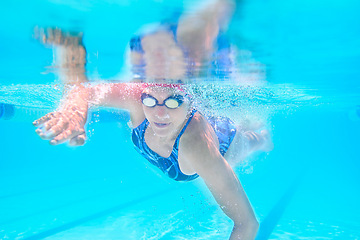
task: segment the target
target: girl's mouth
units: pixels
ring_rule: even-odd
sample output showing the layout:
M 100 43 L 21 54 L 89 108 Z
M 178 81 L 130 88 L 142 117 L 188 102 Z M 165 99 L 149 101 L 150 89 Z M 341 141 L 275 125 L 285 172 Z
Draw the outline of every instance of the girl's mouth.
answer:
M 165 128 L 171 124 L 169 123 L 158 123 L 154 122 L 154 125 L 159 128 Z

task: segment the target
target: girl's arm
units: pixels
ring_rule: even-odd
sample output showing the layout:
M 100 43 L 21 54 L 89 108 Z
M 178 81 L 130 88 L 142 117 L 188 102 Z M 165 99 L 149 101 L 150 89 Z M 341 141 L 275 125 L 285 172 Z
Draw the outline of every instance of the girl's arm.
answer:
M 188 56 L 192 58 L 198 64 L 210 57 L 214 50 L 213 48 L 220 31 L 226 29 L 229 23 L 235 8 L 235 1 L 231 0 L 216 0 L 207 2 L 205 6 L 194 12 L 192 12 L 182 15 L 179 21 L 176 34 L 178 43 L 186 50 Z
M 215 133 L 211 127 L 204 118 L 194 118 L 190 124 L 188 134 L 184 135 L 180 143 L 179 154 L 183 155 L 194 171 L 200 175 L 204 181 L 222 210 L 234 221 L 234 227 L 230 239 L 254 239 L 259 225 L 257 221 L 251 205 L 241 184 L 232 169 L 227 162 L 221 155 L 218 149 Z
M 85 46 L 83 42 L 83 32 L 77 32 L 65 31 L 59 28 L 48 28 L 34 27 L 34 38 L 39 40 L 43 44 L 47 46 L 52 47 L 53 51 L 53 65 L 57 70 L 54 72 L 58 74 L 60 80 L 65 84 L 69 84 L 70 85 L 88 82 L 85 66 L 86 66 L 86 50 Z
M 88 110 L 90 106 L 106 106 L 126 109 L 130 111 L 131 120 L 134 126 L 140 124 L 144 117 L 140 100 L 140 95 L 144 88 L 144 84 L 132 83 L 102 83 L 104 84 L 92 85 L 76 85 L 66 94 L 62 104 L 57 111 L 50 113 L 32 123 L 38 128 L 36 131 L 41 138 L 50 140 L 51 144 L 56 145 L 64 142 L 69 141 L 70 145 L 83 145 L 86 137 L 84 127 L 87 120 Z

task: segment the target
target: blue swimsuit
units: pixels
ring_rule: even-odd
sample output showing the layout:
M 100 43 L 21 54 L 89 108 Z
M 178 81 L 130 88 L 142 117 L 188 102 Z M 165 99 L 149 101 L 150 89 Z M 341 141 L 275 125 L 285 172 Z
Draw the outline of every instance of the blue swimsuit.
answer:
M 191 175 L 187 175 L 181 172 L 178 161 L 178 152 L 179 142 L 182 135 L 185 131 L 188 125 L 195 114 L 196 110 L 193 110 L 190 116 L 185 125 L 176 139 L 174 144 L 173 149 L 169 157 L 167 158 L 161 156 L 149 148 L 145 141 L 145 131 L 149 124 L 148 120 L 146 119 L 137 127 L 133 129 L 132 134 L 132 140 L 134 144 L 137 151 L 151 163 L 160 169 L 164 174 L 173 179 L 177 181 L 189 181 L 194 179 L 198 177 L 198 174 Z M 214 129 L 219 141 L 219 149 L 220 153 L 224 156 L 230 145 L 236 133 L 236 128 L 231 120 L 227 118 L 223 117 L 211 117 L 207 119 Z

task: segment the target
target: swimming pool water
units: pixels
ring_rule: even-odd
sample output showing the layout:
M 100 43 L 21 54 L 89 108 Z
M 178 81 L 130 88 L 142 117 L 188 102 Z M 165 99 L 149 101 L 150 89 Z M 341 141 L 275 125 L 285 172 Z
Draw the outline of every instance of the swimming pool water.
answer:
M 125 49 L 129 39 L 143 24 L 159 21 L 180 11 L 192 11 L 192 1 L 85 1 L 29 1 L 1 2 L 0 7 L 0 103 L 15 105 L 15 117 L 9 120 L 0 119 L 0 239 L 226 239 L 230 234 L 231 222 L 220 210 L 200 180 L 193 183 L 177 183 L 165 178 L 143 160 L 134 150 L 130 140 L 130 129 L 124 116 L 120 114 L 120 121 L 94 118 L 87 130 L 90 139 L 84 147 L 51 146 L 36 135 L 31 122 L 38 116 L 58 106 L 62 88 L 52 64 L 52 51 L 31 38 L 34 25 L 80 29 L 84 31 L 88 55 L 87 71 L 91 79 L 120 79 L 126 65 L 124 61 Z M 260 75 L 260 84 L 238 87 L 244 82 L 213 82 L 191 87 L 194 93 L 206 97 L 208 104 L 201 107 L 242 120 L 243 115 L 256 115 L 267 120 L 267 126 L 272 132 L 275 149 L 267 154 L 257 154 L 236 170 L 261 223 L 261 239 L 360 239 L 360 227 L 359 150 L 360 118 L 355 113 L 360 101 L 360 64 L 359 1 L 255 1 L 241 1 L 229 29 L 229 35 L 238 50 L 238 68 L 243 80 Z M 107 114 L 101 110 L 94 113 Z

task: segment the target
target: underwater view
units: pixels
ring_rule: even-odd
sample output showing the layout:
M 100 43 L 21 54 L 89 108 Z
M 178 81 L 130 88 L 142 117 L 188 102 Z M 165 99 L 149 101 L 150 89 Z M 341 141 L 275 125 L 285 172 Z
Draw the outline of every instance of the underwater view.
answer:
M 229 0 L 37 0 L 31 1 L 18 0 L 0 2 L 0 239 L 153 239 L 285 239 L 360 239 L 360 139 L 360 2 L 355 0 L 331 1 Z

